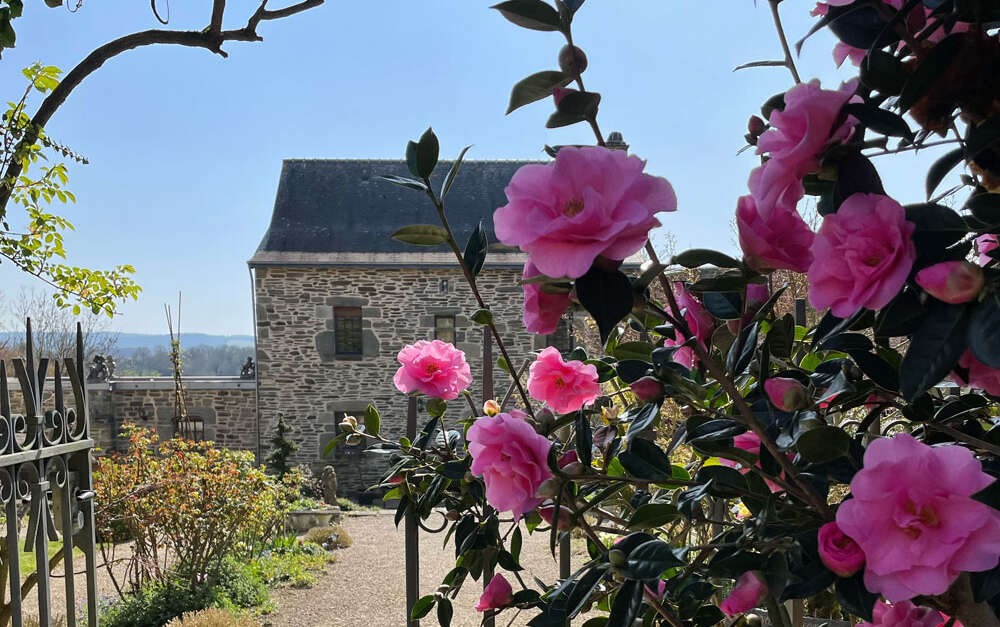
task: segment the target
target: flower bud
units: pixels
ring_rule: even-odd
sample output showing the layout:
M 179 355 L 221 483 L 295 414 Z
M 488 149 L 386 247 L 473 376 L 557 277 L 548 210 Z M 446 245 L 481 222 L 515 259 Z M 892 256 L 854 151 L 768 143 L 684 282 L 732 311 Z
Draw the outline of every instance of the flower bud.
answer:
M 558 63 L 561 70 L 566 73 L 574 77 L 583 73 L 588 68 L 588 60 L 586 55 L 583 50 L 578 47 L 567 44 L 560 51 L 558 55 Z
M 351 424 L 352 427 L 356 429 L 358 425 L 358 422 L 356 418 L 352 416 L 349 415 L 345 417 L 345 421 Z
M 608 554 L 609 561 L 612 566 L 618 567 L 622 567 L 626 564 L 627 558 L 626 554 L 622 551 L 618 549 L 612 549 Z
M 647 402 L 654 402 L 663 398 L 665 394 L 665 389 L 663 385 L 657 378 L 650 376 L 644 376 L 630 384 L 631 392 L 640 400 Z
M 346 439 L 346 444 L 350 446 L 356 446 L 362 443 L 363 439 L 361 435 L 357 434 L 350 434 Z
M 564 468 L 568 465 L 574 462 L 578 462 L 579 460 L 577 452 L 575 449 L 571 449 L 563 454 L 558 458 L 557 464 L 560 469 Z
M 747 129 L 750 135 L 754 137 L 759 137 L 766 130 L 766 124 L 763 119 L 758 116 L 754 115 L 749 118 Z
M 820 558 L 825 566 L 840 577 L 849 577 L 855 574 L 864 566 L 866 559 L 864 553 L 858 544 L 851 538 L 844 534 L 836 522 L 828 522 L 820 528 L 817 539 Z
M 559 492 L 561 488 L 561 483 L 559 479 L 555 477 L 551 477 L 541 483 L 536 491 L 535 498 L 554 498 Z
M 491 417 L 496 415 L 500 413 L 501 409 L 499 404 L 495 399 L 490 399 L 485 402 L 483 408 L 484 414 Z
M 568 508 L 560 507 L 559 511 L 557 528 L 560 530 L 565 530 L 571 528 L 571 514 Z M 548 524 L 552 525 L 555 514 L 555 506 L 548 506 L 546 507 L 541 507 L 538 511 L 540 515 Z
M 355 430 L 355 426 L 350 423 L 349 421 L 345 420 L 338 424 L 341 431 L 346 434 L 353 434 Z
M 984 276 L 981 267 L 965 261 L 950 261 L 932 265 L 919 271 L 915 278 L 917 283 L 932 296 L 944 302 L 951 304 L 959 304 L 967 302 L 976 298 L 984 286 Z
M 445 516 L 447 520 L 454 521 L 458 520 L 459 516 L 459 513 L 455 510 L 449 510 L 446 514 Z
M 572 477 L 582 476 L 585 472 L 587 467 L 581 463 L 581 462 L 578 461 L 569 463 L 561 469 L 567 474 Z
M 557 108 L 564 97 L 570 93 L 578 91 L 578 90 L 571 89 L 559 87 L 553 88 L 553 97 L 555 104 Z
M 780 377 L 775 377 L 765 381 L 765 390 L 772 404 L 780 410 L 789 412 L 803 409 L 809 405 L 809 400 L 806 388 L 796 379 Z

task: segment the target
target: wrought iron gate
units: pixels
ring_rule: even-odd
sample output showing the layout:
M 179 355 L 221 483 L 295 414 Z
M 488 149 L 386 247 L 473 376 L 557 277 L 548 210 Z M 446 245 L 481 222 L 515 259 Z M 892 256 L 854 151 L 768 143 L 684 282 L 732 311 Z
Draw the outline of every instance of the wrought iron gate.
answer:
M 34 554 L 38 621 L 42 627 L 51 626 L 53 618 L 50 594 L 54 579 L 50 574 L 50 565 L 59 562 L 60 554 L 49 556 L 49 542 L 62 540 L 66 626 L 77 626 L 77 610 L 74 574 L 73 546 L 83 552 L 86 566 L 86 620 L 89 627 L 97 626 L 96 556 L 91 465 L 90 454 L 93 444 L 90 434 L 84 367 L 83 340 L 78 324 L 75 357 L 58 361 L 34 356 L 30 318 L 27 322 L 25 356 L 11 361 L 21 392 L 24 414 L 13 413 L 5 363 L 0 362 L 0 499 L 4 505 L 6 563 L 2 565 L 9 584 L 9 600 L 5 599 L 0 616 L 0 625 L 6 624 L 7 615 L 14 627 L 22 627 L 23 597 L 32 589 L 30 576 L 21 581 L 20 558 L 22 552 Z M 64 397 L 63 384 L 67 376 L 74 396 L 68 407 Z M 27 506 L 28 514 L 22 541 L 20 518 L 22 504 Z M 52 395 L 45 396 L 46 383 L 53 385 Z M 47 380 L 51 365 L 53 377 Z

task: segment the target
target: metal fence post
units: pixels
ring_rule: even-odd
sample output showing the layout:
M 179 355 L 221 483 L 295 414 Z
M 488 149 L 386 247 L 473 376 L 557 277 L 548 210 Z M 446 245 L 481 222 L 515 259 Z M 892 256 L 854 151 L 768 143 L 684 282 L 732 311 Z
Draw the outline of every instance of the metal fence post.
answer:
M 786 606 L 791 622 L 791 627 L 803 627 L 804 619 L 804 601 L 800 599 L 787 602 Z M 808 326 L 807 316 L 806 299 L 798 298 L 795 301 L 795 313 L 794 311 L 795 324 L 801 326 Z
M 483 402 L 495 397 L 493 370 L 492 343 L 491 329 L 484 325 L 483 330 L 482 365 L 483 377 Z M 487 611 L 484 615 L 482 622 L 482 627 L 495 627 L 494 611 Z M 482 581 L 484 590 L 494 575 L 492 568 L 484 568 L 482 575 Z M 493 511 L 489 505 L 485 505 L 483 513 L 484 519 L 489 517 Z
M 407 627 L 419 627 L 419 620 L 411 619 L 412 611 L 419 597 L 419 542 L 417 520 L 417 514 L 412 505 L 408 505 L 405 517 L 405 558 Z M 417 401 L 416 397 L 410 397 L 408 401 L 406 435 L 411 442 L 416 440 Z

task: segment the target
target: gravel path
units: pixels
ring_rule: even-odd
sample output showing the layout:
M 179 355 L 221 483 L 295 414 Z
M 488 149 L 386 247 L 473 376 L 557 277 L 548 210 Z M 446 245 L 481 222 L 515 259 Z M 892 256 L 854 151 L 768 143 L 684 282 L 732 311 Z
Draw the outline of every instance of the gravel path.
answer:
M 354 539 L 354 546 L 337 552 L 338 559 L 311 589 L 298 590 L 286 588 L 274 591 L 271 596 L 277 603 L 277 612 L 265 618 L 267 627 L 405 627 L 404 535 L 401 524 L 399 531 L 394 527 L 392 512 L 369 516 L 346 518 L 344 526 Z M 454 565 L 454 548 L 442 549 L 443 533 L 434 535 L 421 532 L 420 553 L 421 594 L 431 593 Z M 559 567 L 549 554 L 547 533 L 525 536 L 521 557 L 526 572 L 521 575 L 529 582 L 532 574 L 547 582 L 555 581 Z M 455 613 L 452 623 L 453 627 L 474 627 L 480 625 L 481 617 L 473 608 L 481 591 L 480 583 L 468 579 L 458 597 L 453 601 Z M 582 564 L 585 550 L 582 543 L 576 543 L 573 564 Z M 534 613 L 524 613 L 513 622 L 515 626 L 525 626 Z M 512 615 L 508 610 L 497 619 L 497 627 L 506 627 Z M 421 624 L 429 627 L 438 625 L 434 610 Z

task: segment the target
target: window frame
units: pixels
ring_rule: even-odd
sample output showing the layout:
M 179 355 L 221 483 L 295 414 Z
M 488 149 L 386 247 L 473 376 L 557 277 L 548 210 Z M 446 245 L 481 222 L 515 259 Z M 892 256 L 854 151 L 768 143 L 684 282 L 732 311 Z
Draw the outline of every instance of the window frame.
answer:
M 205 441 L 205 435 L 206 421 L 201 415 L 189 415 L 182 421 L 180 416 L 174 418 L 174 438 L 181 438 L 195 442 L 201 442 Z M 191 425 L 192 429 L 190 434 L 185 433 L 185 429 L 181 427 L 182 424 Z
M 361 307 L 347 306 L 334 307 L 334 355 L 338 357 L 358 357 L 363 356 L 363 316 Z M 347 328 L 345 324 L 356 322 L 356 328 Z M 356 342 L 355 346 L 345 346 L 348 341 Z M 349 350 L 355 348 L 358 350 Z
M 436 314 L 434 317 L 434 339 L 445 341 L 454 345 L 456 338 L 456 316 L 453 314 Z M 451 339 L 446 339 L 441 336 L 442 331 L 451 333 Z M 450 326 L 440 324 L 444 321 L 450 321 Z

